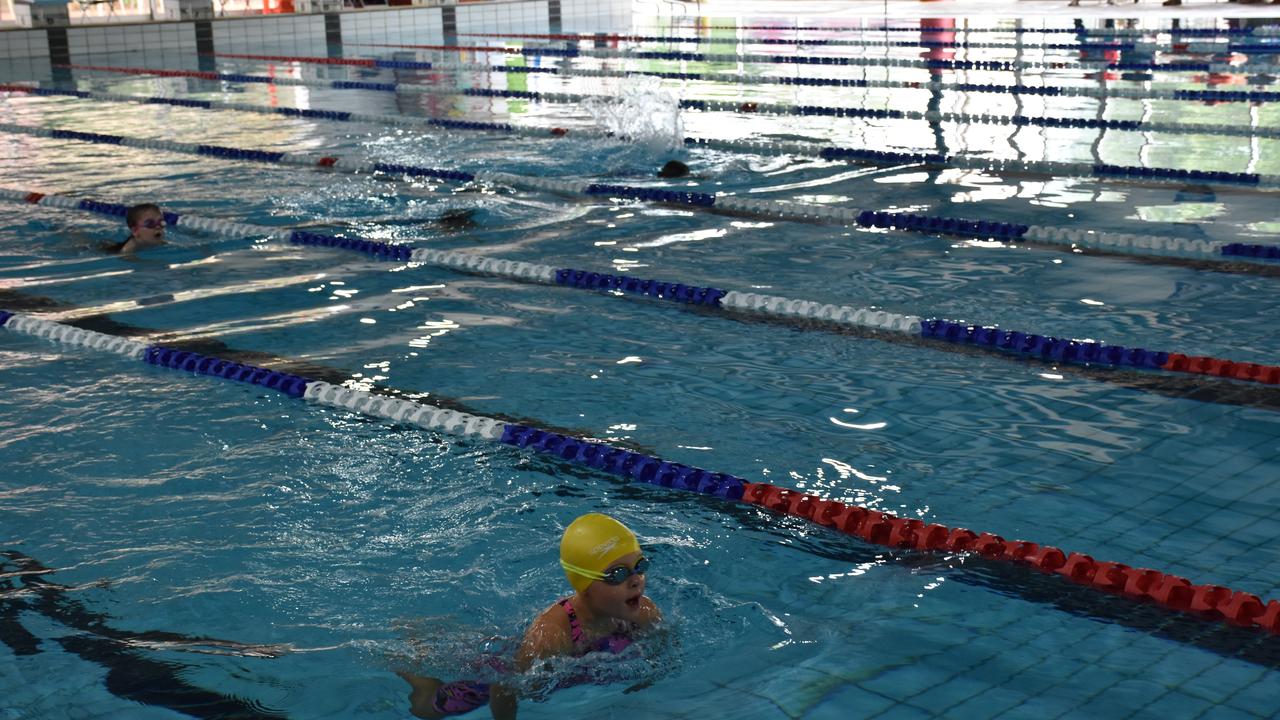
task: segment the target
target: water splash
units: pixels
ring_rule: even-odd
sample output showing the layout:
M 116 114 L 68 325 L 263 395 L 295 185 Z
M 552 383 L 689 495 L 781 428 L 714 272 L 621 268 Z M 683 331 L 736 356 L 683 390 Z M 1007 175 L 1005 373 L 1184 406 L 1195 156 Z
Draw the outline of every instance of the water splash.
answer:
M 591 116 L 598 127 L 635 144 L 646 146 L 657 153 L 682 148 L 684 134 L 678 98 L 668 91 L 662 90 L 660 79 L 651 77 L 632 77 L 616 96 L 605 98 L 591 98 L 583 102 L 583 107 Z

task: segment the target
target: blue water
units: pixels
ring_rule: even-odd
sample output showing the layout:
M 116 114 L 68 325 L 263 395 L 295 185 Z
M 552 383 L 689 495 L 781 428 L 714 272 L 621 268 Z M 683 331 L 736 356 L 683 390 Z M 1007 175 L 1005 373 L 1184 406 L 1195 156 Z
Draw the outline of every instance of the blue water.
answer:
M 530 455 L 307 405 L 280 395 L 4 332 L 0 349 L 0 544 L 55 571 L 0 579 L 0 641 L 0 718 L 177 717 L 128 695 L 126 678 L 148 677 L 151 690 L 185 683 L 295 718 L 406 717 L 406 689 L 395 668 L 456 678 L 492 638 L 518 637 L 528 620 L 567 589 L 555 561 L 560 530 L 579 513 L 604 509 L 630 524 L 654 559 L 648 590 L 673 629 L 592 683 L 521 705 L 521 717 L 918 717 L 1272 717 L 1280 686 L 1277 639 L 1127 603 L 1030 571 L 962 557 L 891 551 L 753 508 L 646 487 Z M 11 204 L 0 237 L 0 300 L 52 298 L 66 320 L 102 312 L 152 343 L 208 341 L 323 367 L 344 377 L 639 448 L 668 459 L 941 523 L 1021 538 L 1275 598 L 1280 596 L 1276 472 L 1280 419 L 1274 410 L 1149 392 L 1046 364 L 695 312 L 653 302 L 363 260 L 350 254 L 171 230 L 172 245 L 132 258 L 101 256 L 92 245 L 124 236 L 119 222 L 75 212 Z M 486 188 L 408 183 L 0 134 L 5 186 L 160 204 L 174 211 L 281 227 L 300 226 L 521 260 L 970 321 L 1151 348 L 1275 364 L 1280 348 L 1270 325 L 1277 280 L 1113 258 Z M 660 150 L 605 141 L 546 141 L 69 99 L 12 96 L 0 102 L 0 120 L 146 137 L 643 185 L 673 155 L 691 164 L 693 190 L 1198 238 L 1274 240 L 1274 200 L 1269 194 L 1134 187 L 1085 179 L 1030 179 L 909 167 L 872 170 L 803 159 Z M 948 141 L 993 155 L 1175 166 L 1211 155 L 1223 170 L 1244 171 L 1240 139 L 1053 130 L 1007 135 L 976 125 Z M 377 112 L 425 113 L 421 99 L 355 91 L 307 90 L 79 75 L 83 88 Z M 887 149 L 931 151 L 933 137 L 918 124 L 754 117 L 736 120 L 685 113 L 688 134 L 798 134 Z M 581 108 L 436 98 L 430 112 L 571 128 L 593 122 Z M 706 94 L 849 105 L 867 102 L 857 93 L 718 85 Z M 237 641 L 249 649 L 192 641 L 185 649 L 138 642 L 145 630 Z M 274 65 L 305 77 L 409 79 L 383 71 Z M 1202 112 L 1229 123 L 1242 107 L 1152 103 L 1171 120 Z M 625 83 L 537 78 L 529 87 L 611 93 Z M 196 59 L 122 53 L 102 63 L 196 68 Z M 1096 100 L 1061 98 L 1051 114 L 1094 117 Z M 876 91 L 886 101 L 918 109 L 916 91 Z M 1261 140 L 1259 172 L 1275 172 L 1275 141 Z M 436 217 L 472 209 L 474 227 L 446 227 Z M 973 94 L 967 113 L 993 99 Z

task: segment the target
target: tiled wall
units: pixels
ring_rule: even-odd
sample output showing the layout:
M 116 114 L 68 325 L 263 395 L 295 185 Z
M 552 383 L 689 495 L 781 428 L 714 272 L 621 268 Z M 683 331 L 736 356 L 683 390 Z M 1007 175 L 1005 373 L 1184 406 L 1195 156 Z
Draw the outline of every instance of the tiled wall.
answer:
M 73 58 L 109 52 L 122 52 L 138 49 L 176 49 L 197 51 L 193 23 L 158 23 L 144 25 L 122 26 L 74 27 L 67 30 L 69 50 Z
M 437 44 L 443 41 L 445 13 L 453 13 L 457 33 L 483 32 L 542 33 L 561 31 L 627 32 L 630 27 L 632 0 L 531 0 L 508 2 L 471 3 L 444 8 L 434 7 L 384 8 L 338 13 L 343 42 L 350 45 L 411 43 Z M 221 18 L 210 21 L 214 48 L 226 52 L 256 52 L 265 50 L 277 54 L 326 55 L 325 16 L 315 14 Z M 89 55 L 148 49 L 170 49 L 196 53 L 196 23 L 186 21 L 70 27 L 65 29 L 72 61 L 80 61 Z M 12 70 L 49 55 L 49 38 L 47 30 L 0 30 L 0 69 Z M 560 18 L 560 28 L 552 27 L 553 18 Z M 6 73 L 7 79 L 24 76 Z M 371 55 L 378 48 L 364 48 Z M 358 46 L 352 52 L 363 52 Z
M 279 15 L 275 16 L 212 20 L 213 42 L 217 51 L 243 53 L 263 52 L 266 47 L 274 54 L 326 55 L 326 49 L 323 15 Z
M 340 16 L 344 43 L 407 43 L 432 44 L 443 39 L 442 22 L 442 10 L 438 8 L 408 8 L 392 10 L 377 10 L 360 13 L 345 13 Z
M 562 32 L 604 32 L 627 33 L 631 31 L 633 7 L 630 2 L 590 2 L 586 0 L 561 0 Z
M 47 31 L 42 30 L 14 30 L 0 31 L 0 60 L 19 58 L 49 57 Z
M 496 32 L 545 33 L 549 32 L 549 3 L 544 0 L 534 0 L 529 2 L 515 3 L 482 3 L 457 6 L 457 31 L 461 33 L 482 32 Z

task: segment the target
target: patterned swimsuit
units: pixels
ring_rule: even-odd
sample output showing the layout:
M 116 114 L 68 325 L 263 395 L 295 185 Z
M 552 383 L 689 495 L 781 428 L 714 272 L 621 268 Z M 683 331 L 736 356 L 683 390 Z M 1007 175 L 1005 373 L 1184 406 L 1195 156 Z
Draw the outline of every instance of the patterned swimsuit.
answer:
M 490 684 L 481 682 L 469 681 L 455 681 L 443 685 L 438 689 L 433 700 L 433 708 L 441 714 L 450 715 L 462 714 L 488 704 L 490 695 Z M 584 644 L 584 633 L 569 597 L 558 601 L 568 617 L 572 641 L 575 648 L 574 656 L 581 656 L 593 652 L 602 651 L 616 654 L 621 652 L 633 642 L 629 632 L 618 632 L 602 638 L 590 645 Z

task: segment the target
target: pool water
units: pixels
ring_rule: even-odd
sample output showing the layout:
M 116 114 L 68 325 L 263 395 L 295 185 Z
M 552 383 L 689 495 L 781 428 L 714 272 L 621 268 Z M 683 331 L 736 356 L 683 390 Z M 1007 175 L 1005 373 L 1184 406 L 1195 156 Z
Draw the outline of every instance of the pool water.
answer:
M 1273 637 L 1113 598 L 1034 571 L 963 556 L 893 551 L 753 507 L 652 487 L 522 452 L 309 405 L 274 393 L 5 332 L 0 350 L 0 613 L 0 718 L 407 717 L 402 668 L 452 679 L 475 669 L 477 656 L 509 647 L 533 616 L 567 590 L 555 556 L 562 528 L 583 512 L 609 511 L 635 529 L 653 563 L 647 586 L 671 630 L 614 663 L 588 661 L 599 680 L 521 704 L 521 717 L 824 718 L 1273 717 L 1280 692 L 1280 643 Z M 283 359 L 363 388 L 390 388 L 483 413 L 635 448 L 668 459 L 903 515 L 1046 544 L 1277 598 L 1280 430 L 1273 389 L 1194 378 L 1154 393 L 1125 375 L 684 307 L 409 264 L 367 261 L 349 253 L 170 229 L 170 245 L 133 257 L 103 256 L 94 246 L 126 234 L 116 219 L 11 203 L 0 236 L 0 307 L 226 356 Z M 178 213 L 335 233 L 498 257 L 1010 327 L 1060 336 L 1274 364 L 1280 352 L 1270 321 L 1276 278 L 1001 243 L 695 211 L 671 206 L 280 167 L 0 133 L 5 186 L 130 202 L 153 200 Z M 643 143 L 572 136 L 606 121 L 582 107 L 456 96 L 419 96 L 75 72 L 81 89 L 570 128 L 568 138 L 547 140 L 16 94 L 0 99 L 0 121 L 252 148 L 935 214 L 1215 240 L 1275 243 L 1272 193 L 904 166 L 875 168 L 798 157 L 685 150 L 657 129 Z M 946 150 L 1001 157 L 1280 173 L 1276 139 L 942 124 Z M 658 117 L 674 96 L 923 109 L 929 93 L 908 89 L 847 90 L 529 75 L 529 89 L 631 96 Z M 683 112 L 684 134 L 725 139 L 804 136 L 848 146 L 930 153 L 940 137 L 923 123 Z M 1063 97 L 1025 101 L 1017 113 L 1277 125 L 1275 106 Z M 504 73 L 450 74 L 239 60 L 218 69 L 293 77 L 502 87 Z M 195 70 L 201 58 L 162 51 L 103 55 L 100 64 Z M 967 113 L 1010 112 L 1008 95 L 949 93 L 944 100 Z M 1027 84 L 1124 86 L 1077 71 L 1027 72 Z M 441 58 L 448 53 L 351 46 L 347 56 Z M 558 65 L 642 69 L 660 63 L 580 57 Z M 692 179 L 659 182 L 655 170 L 675 156 L 691 165 Z M 881 47 L 846 53 L 915 58 L 919 50 Z M 797 66 L 742 66 L 741 73 L 813 73 Z M 972 71 L 956 81 L 1010 82 L 1008 73 Z M 927 81 L 928 72 L 876 69 L 878 76 Z M 1197 87 L 1184 76 L 1157 76 L 1153 87 Z

